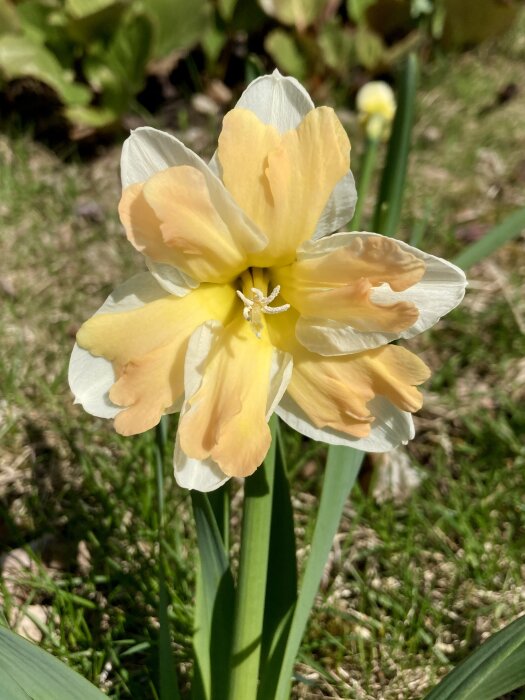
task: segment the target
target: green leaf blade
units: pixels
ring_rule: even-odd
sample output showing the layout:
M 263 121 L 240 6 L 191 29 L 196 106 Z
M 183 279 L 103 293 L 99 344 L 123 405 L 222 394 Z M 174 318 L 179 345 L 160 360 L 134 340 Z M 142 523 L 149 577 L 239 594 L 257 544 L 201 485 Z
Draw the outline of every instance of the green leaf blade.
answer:
M 286 639 L 285 628 L 289 628 L 291 621 L 291 613 L 297 601 L 297 570 L 296 547 L 293 513 L 281 429 L 278 423 L 277 428 L 277 442 L 269 558 L 266 592 L 262 646 L 259 696 L 267 697 L 271 694 L 268 688 L 274 681 L 281 665 L 285 647 L 283 643 Z
M 84 678 L 47 652 L 4 627 L 0 627 L 0 697 L 4 700 L 27 700 L 33 698 L 40 700 L 101 700 L 107 697 Z
M 13 80 L 18 78 L 31 77 L 44 83 L 52 88 L 66 105 L 86 105 L 90 99 L 90 91 L 84 86 L 73 82 L 72 75 L 62 67 L 54 55 L 44 47 L 23 36 L 5 35 L 0 38 L 0 73 L 4 75 L 6 80 Z
M 484 236 L 479 240 L 465 248 L 452 262 L 466 271 L 474 265 L 480 262 L 506 243 L 518 237 L 525 229 L 525 207 L 514 212 L 493 228 Z
M 502 695 L 525 685 L 525 616 L 522 616 L 491 637 L 450 673 L 426 696 L 425 700 L 495 700 Z
M 258 700 L 288 700 L 294 664 L 299 650 L 300 645 L 321 580 L 324 569 L 341 517 L 346 500 L 356 480 L 364 455 L 361 451 L 346 447 L 330 445 L 329 449 L 319 509 L 309 557 L 300 588 L 300 592 L 291 623 L 282 664 L 275 685 L 275 693 L 266 695 Z
M 200 559 L 200 567 L 197 584 L 194 643 L 195 659 L 195 671 L 192 691 L 193 697 L 199 700 L 210 700 L 216 697 L 226 697 L 229 680 L 230 651 L 233 626 L 234 598 L 234 584 L 228 558 L 218 526 L 207 496 L 203 493 L 191 491 L 192 503 L 196 525 Z

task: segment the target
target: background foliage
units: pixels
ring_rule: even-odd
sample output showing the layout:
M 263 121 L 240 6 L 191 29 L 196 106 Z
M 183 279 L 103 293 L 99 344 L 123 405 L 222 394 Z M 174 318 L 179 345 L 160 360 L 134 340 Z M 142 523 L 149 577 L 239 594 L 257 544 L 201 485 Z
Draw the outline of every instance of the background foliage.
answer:
M 73 132 L 78 138 L 93 130 L 116 125 L 128 110 L 134 106 L 148 79 L 155 77 L 163 86 L 183 64 L 191 90 L 213 77 L 232 83 L 244 80 L 251 64 L 261 67 L 273 62 L 281 71 L 313 84 L 337 85 L 340 91 L 354 85 L 356 66 L 372 73 L 388 72 L 409 50 L 437 42 L 446 47 L 474 44 L 511 26 L 520 4 L 515 0 L 346 0 L 170 0 L 0 0 L 0 85 L 12 95 L 13 85 L 34 91 L 33 80 L 51 90 L 69 124 L 77 127 Z

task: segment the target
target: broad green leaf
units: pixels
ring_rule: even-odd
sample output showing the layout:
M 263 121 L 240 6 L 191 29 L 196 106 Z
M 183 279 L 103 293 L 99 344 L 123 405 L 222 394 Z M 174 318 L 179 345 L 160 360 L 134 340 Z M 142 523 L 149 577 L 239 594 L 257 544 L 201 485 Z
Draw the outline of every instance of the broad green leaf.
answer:
M 268 15 L 277 19 L 284 24 L 295 26 L 299 29 L 303 29 L 314 22 L 327 4 L 327 0 L 259 0 L 259 4 Z
M 336 19 L 325 23 L 320 29 L 317 40 L 325 63 L 340 75 L 347 75 L 355 62 L 355 44 L 352 30 L 343 26 L 340 17 Z
M 101 700 L 108 697 L 80 675 L 70 669 L 63 663 L 48 653 L 14 633 L 0 626 L 0 699 L 5 700 L 27 700 L 31 698 L 38 700 Z
M 6 80 L 27 77 L 35 78 L 53 88 L 66 105 L 86 105 L 90 99 L 90 92 L 86 87 L 74 83 L 71 72 L 64 70 L 53 54 L 27 37 L 6 35 L 0 37 L 0 72 Z
M 126 4 L 126 0 L 65 0 L 64 8 L 69 15 L 77 19 L 82 19 L 113 6 Z
M 142 6 L 144 10 L 150 17 L 154 26 L 155 34 L 153 58 L 160 59 L 165 57 L 177 50 L 188 49 L 195 45 L 206 32 L 211 14 L 211 6 L 208 0 L 143 0 Z
M 397 99 L 397 108 L 389 144 L 385 167 L 382 175 L 379 196 L 377 200 L 374 217 L 373 230 L 388 236 L 395 236 L 401 214 L 410 149 L 415 109 L 415 101 L 418 78 L 418 63 L 415 55 L 411 54 L 407 60 L 401 78 L 400 87 Z
M 258 3 L 253 0 L 237 0 L 234 14 L 229 22 L 228 27 L 230 33 L 234 31 L 241 31 L 249 34 L 263 30 L 268 21 L 266 15 Z
M 97 1 L 93 3 L 88 0 L 75 0 L 66 9 L 65 16 L 66 32 L 75 41 L 89 48 L 92 42 L 101 40 L 110 41 L 115 32 L 119 30 L 123 18 L 130 8 L 129 0 Z
M 227 21 L 230 20 L 233 14 L 238 0 L 218 0 L 217 4 L 219 13 L 223 19 Z
M 467 270 L 490 255 L 500 247 L 506 243 L 518 237 L 525 229 L 525 207 L 514 212 L 493 228 L 479 240 L 466 247 L 453 261 L 457 265 L 463 269 Z
M 0 35 L 8 33 L 13 33 L 18 31 L 20 27 L 19 19 L 16 10 L 10 0 L 0 0 Z
M 319 509 L 307 564 L 299 589 L 299 596 L 293 615 L 290 630 L 284 629 L 284 634 L 287 634 L 286 648 L 281 666 L 273 681 L 275 692 L 269 688 L 265 696 L 260 696 L 259 700 L 289 700 L 293 669 L 300 645 L 321 580 L 324 569 L 341 517 L 344 506 L 357 477 L 363 458 L 363 453 L 354 449 L 338 446 L 330 446 L 329 448 Z
M 227 33 L 210 24 L 201 38 L 201 44 L 210 67 L 215 66 L 224 47 L 228 41 L 228 37 Z
M 85 74 L 94 91 L 100 94 L 100 107 L 103 111 L 102 116 L 113 114 L 118 117 L 130 108 L 133 98 L 141 90 L 145 77 L 146 65 L 151 52 L 153 37 L 153 29 L 148 16 L 140 14 L 132 14 L 119 24 L 108 48 L 101 44 L 93 45 L 92 52 L 84 61 Z M 78 118 L 96 118 L 97 114 L 91 110 L 77 113 Z
M 360 24 L 357 29 L 354 36 L 356 59 L 359 64 L 370 70 L 376 69 L 383 59 L 385 54 L 385 45 L 381 37 L 376 33 L 365 26 L 365 24 Z
M 42 3 L 41 0 L 23 0 L 17 4 L 16 11 L 20 26 L 24 35 L 39 44 L 47 43 L 50 38 L 56 38 L 57 28 L 52 20 L 56 17 L 56 10 L 53 6 Z M 59 40 L 63 45 L 68 42 L 62 31 Z M 58 30 L 61 32 L 62 28 Z
M 525 685 L 525 616 L 522 616 L 487 640 L 449 674 L 427 695 L 425 700 L 495 700 L 505 694 Z
M 149 17 L 143 14 L 134 14 L 120 24 L 118 29 L 115 33 L 108 50 L 106 59 L 108 64 L 115 72 L 120 80 L 128 83 L 127 92 L 136 93 L 144 84 L 146 65 L 152 52 L 153 36 L 153 28 Z
M 226 697 L 229 672 L 233 617 L 234 613 L 234 583 L 223 541 L 207 495 L 193 490 L 191 495 L 198 540 L 200 563 L 197 581 L 195 616 L 195 629 L 193 643 L 195 655 L 195 661 L 192 697 L 198 700 L 212 700 Z
M 95 129 L 102 128 L 116 123 L 121 115 L 113 109 L 109 108 L 86 106 L 88 107 L 78 106 L 74 106 L 65 109 L 65 114 L 67 118 L 71 123 Z
M 358 23 L 364 20 L 366 11 L 370 6 L 374 4 L 376 0 L 347 0 L 347 11 L 351 19 Z
M 283 29 L 275 29 L 268 34 L 265 41 L 265 48 L 274 60 L 277 65 L 284 73 L 292 75 L 300 80 L 304 80 L 307 75 L 307 63 L 304 54 L 300 50 L 293 36 Z

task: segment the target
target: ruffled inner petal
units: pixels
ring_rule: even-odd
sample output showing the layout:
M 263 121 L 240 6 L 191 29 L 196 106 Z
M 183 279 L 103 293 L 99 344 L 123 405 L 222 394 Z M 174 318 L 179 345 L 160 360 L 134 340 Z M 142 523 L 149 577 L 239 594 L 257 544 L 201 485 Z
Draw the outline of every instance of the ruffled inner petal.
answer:
M 126 435 L 142 432 L 157 424 L 162 414 L 182 398 L 184 358 L 189 337 L 197 326 L 211 318 L 223 322 L 227 321 L 238 302 L 233 288 L 228 285 L 202 286 L 183 297 L 169 296 L 146 304 L 138 309 L 120 313 L 100 314 L 93 317 L 82 326 L 77 335 L 78 344 L 96 356 L 101 356 L 112 362 L 117 380 L 110 391 L 110 398 L 112 402 L 124 408 L 115 418 L 115 427 L 119 433 Z
M 323 107 L 308 112 L 296 129 L 292 129 L 281 135 L 275 127 L 263 123 L 251 111 L 236 108 L 225 116 L 219 141 L 218 156 L 222 169 L 223 181 L 239 205 L 269 238 L 268 248 L 252 257 L 252 264 L 263 266 L 291 262 L 300 243 L 312 237 L 322 213 L 337 183 L 347 174 L 350 164 L 350 145 L 347 135 L 332 109 Z
M 281 285 L 281 295 L 303 316 L 310 318 L 323 318 L 344 322 L 356 330 L 367 332 L 376 331 L 399 333 L 415 323 L 419 315 L 417 307 L 410 302 L 402 301 L 391 304 L 380 304 L 371 300 L 371 293 L 374 288 L 386 283 L 394 292 L 400 292 L 417 283 L 424 274 L 425 268 L 423 261 L 401 248 L 391 239 L 380 236 L 363 238 L 356 234 L 344 234 L 343 240 L 346 244 L 324 253 L 323 240 L 310 246 L 307 252 L 296 263 L 273 270 L 272 281 Z
M 260 338 L 256 337 L 248 323 L 241 317 L 225 328 L 216 329 L 207 357 L 203 361 L 195 392 L 188 396 L 179 425 L 179 437 L 182 450 L 189 457 L 201 460 L 212 459 L 226 475 L 243 477 L 253 473 L 263 460 L 270 446 L 271 436 L 267 421 L 267 412 L 274 400 L 272 385 L 272 366 L 276 351 L 269 342 L 266 332 Z
M 418 357 L 402 347 L 392 345 L 346 356 L 324 357 L 308 351 L 295 338 L 293 326 L 276 317 L 270 320 L 269 327 L 272 340 L 276 345 L 291 353 L 293 357 L 293 370 L 287 393 L 317 428 L 329 428 L 357 438 L 366 437 L 374 420 L 374 416 L 369 403 L 377 396 L 385 397 L 400 410 L 411 412 L 417 411 L 422 405 L 422 395 L 415 387 L 425 381 L 430 375 L 428 368 Z
M 294 370 L 287 392 L 318 428 L 328 427 L 355 437 L 364 437 L 369 434 L 374 418 L 368 403 L 377 396 L 384 396 L 402 411 L 415 412 L 422 406 L 422 394 L 414 387 L 427 379 L 429 375 L 428 367 L 417 357 L 402 347 L 389 345 L 377 349 L 344 357 L 322 358 L 306 351 L 299 357 L 294 356 Z
M 211 195 L 206 178 L 200 170 L 188 165 L 170 167 L 154 175 L 144 183 L 134 184 L 124 189 L 119 208 L 119 213 L 128 238 L 137 249 L 155 262 L 174 266 L 198 281 L 221 283 L 235 278 L 248 264 L 248 251 L 264 246 L 264 239 L 247 225 L 243 225 L 243 217 L 233 202 L 227 203 L 228 194 L 224 191 L 220 211 Z

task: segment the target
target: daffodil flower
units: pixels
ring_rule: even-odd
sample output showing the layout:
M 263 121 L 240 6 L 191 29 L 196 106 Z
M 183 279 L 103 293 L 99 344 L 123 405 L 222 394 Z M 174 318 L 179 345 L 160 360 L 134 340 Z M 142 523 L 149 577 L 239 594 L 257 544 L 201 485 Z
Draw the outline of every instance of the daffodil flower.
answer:
M 360 120 L 364 127 L 368 137 L 375 140 L 379 139 L 387 140 L 390 133 L 390 128 L 396 112 L 396 105 L 394 93 L 391 87 L 383 81 L 370 81 L 362 86 L 359 90 L 356 97 L 356 104 Z
M 352 217 L 356 193 L 350 169 L 350 141 L 332 108 L 316 108 L 301 84 L 276 72 L 253 81 L 224 119 L 217 150 L 209 165 L 169 134 L 150 128 L 138 128 L 125 142 L 121 159 L 123 191 L 119 211 L 129 242 L 144 255 L 148 270 L 120 286 L 79 330 L 70 365 L 69 382 L 76 399 L 90 414 L 113 419 L 116 430 L 123 435 L 141 433 L 156 425 L 163 414 L 181 411 L 174 456 L 175 477 L 181 486 L 210 492 L 231 476 L 250 476 L 265 457 L 272 439 L 267 421 L 272 413 L 310 438 L 380 453 L 414 437 L 411 413 L 419 409 L 423 399 L 416 387 L 428 378 L 429 370 L 418 357 L 391 341 L 423 332 L 462 300 L 465 276 L 456 266 L 381 235 L 365 232 L 333 233 Z

